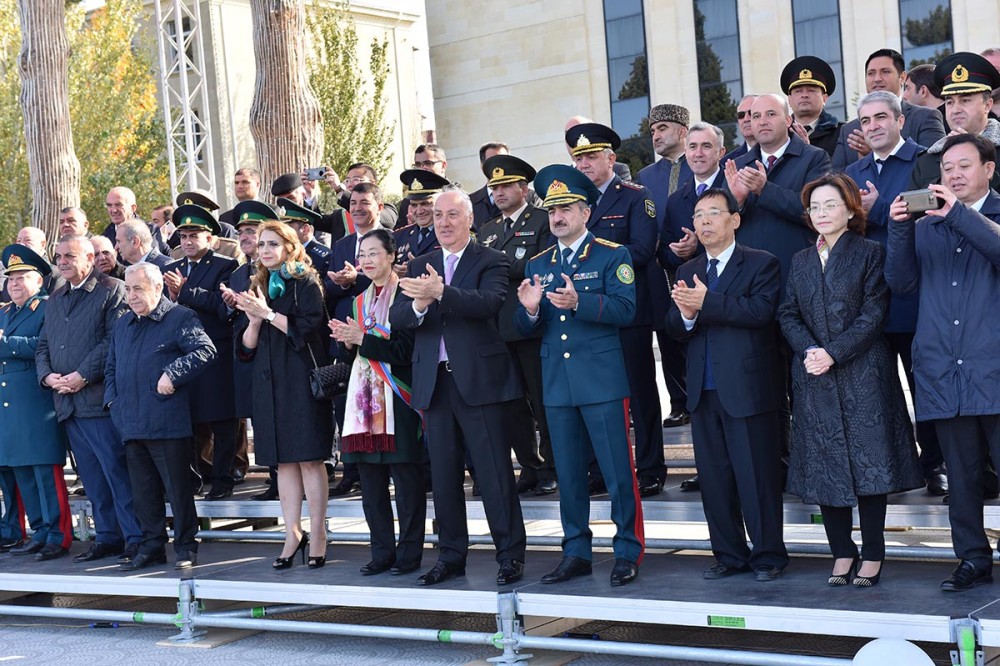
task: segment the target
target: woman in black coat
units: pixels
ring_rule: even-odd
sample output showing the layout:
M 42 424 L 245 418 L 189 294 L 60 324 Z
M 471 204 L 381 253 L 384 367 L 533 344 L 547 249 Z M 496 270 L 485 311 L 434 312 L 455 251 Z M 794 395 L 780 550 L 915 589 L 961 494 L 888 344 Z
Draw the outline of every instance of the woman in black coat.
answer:
M 256 464 L 277 467 L 282 514 L 286 527 L 286 539 L 281 554 L 272 565 L 275 569 L 289 568 L 296 553 L 308 551 L 309 568 L 321 568 L 326 562 L 326 512 L 329 488 L 323 460 L 330 456 L 333 437 L 329 402 L 315 400 L 310 392 L 308 375 L 312 368 L 327 363 L 326 342 L 327 318 L 322 287 L 294 230 L 281 222 L 267 221 L 260 225 L 258 237 L 258 265 L 248 290 L 235 296 L 238 309 L 248 314 L 237 337 L 241 342 L 238 359 L 252 364 L 252 415 Z M 315 537 L 311 542 L 301 526 L 301 499 L 304 492 Z
M 819 504 L 835 561 L 829 585 L 848 585 L 857 565 L 858 550 L 851 537 L 853 505 L 858 507 L 862 536 L 862 562 L 852 583 L 865 588 L 878 583 L 885 551 L 884 528 L 887 494 L 922 486 L 912 430 L 894 358 L 883 335 L 888 309 L 888 288 L 884 278 L 884 249 L 879 243 L 864 239 L 865 217 L 857 187 L 846 175 L 827 175 L 806 185 L 801 194 L 811 226 L 820 234 L 815 247 L 804 249 L 793 257 L 784 301 L 777 316 L 794 356 L 792 371 L 794 399 L 788 489 L 806 502 Z
M 398 292 L 398 278 L 393 269 L 396 247 L 392 234 L 379 227 L 360 238 L 358 258 L 361 269 L 373 282 L 354 302 L 354 317 L 330 322 L 331 335 L 355 355 L 348 389 L 344 425 L 340 445 L 343 461 L 357 464 L 361 481 L 363 510 L 370 529 L 372 561 L 361 567 L 362 575 L 375 575 L 390 569 L 399 574 L 415 571 L 420 565 L 424 546 L 426 499 L 422 469 L 423 452 L 420 416 L 409 405 L 409 387 L 412 380 L 411 361 L 414 337 L 412 330 L 389 328 L 388 312 Z M 394 483 L 400 538 L 395 542 L 389 490 L 390 475 Z

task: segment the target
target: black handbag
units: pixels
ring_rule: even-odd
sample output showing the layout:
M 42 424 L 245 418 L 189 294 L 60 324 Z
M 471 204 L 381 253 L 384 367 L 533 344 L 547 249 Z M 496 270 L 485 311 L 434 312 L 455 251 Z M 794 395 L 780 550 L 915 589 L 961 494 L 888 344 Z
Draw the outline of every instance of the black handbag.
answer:
M 314 367 L 308 374 L 310 387 L 313 397 L 318 400 L 328 400 L 347 392 L 351 368 L 350 364 L 337 361 L 332 364 L 324 366 L 318 366 L 310 347 L 310 354 L 313 359 Z

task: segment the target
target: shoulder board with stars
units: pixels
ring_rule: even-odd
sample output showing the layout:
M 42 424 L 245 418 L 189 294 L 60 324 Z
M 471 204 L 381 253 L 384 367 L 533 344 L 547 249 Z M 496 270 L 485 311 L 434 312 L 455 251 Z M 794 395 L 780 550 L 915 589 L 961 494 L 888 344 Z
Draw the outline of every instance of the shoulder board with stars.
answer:
M 404 232 L 410 231 L 412 227 L 418 226 L 415 223 L 411 223 L 402 227 L 394 229 L 392 233 L 397 234 Z
M 529 261 L 532 261 L 536 259 L 541 258 L 545 255 L 551 252 L 556 245 L 552 245 L 547 248 L 536 255 L 530 258 Z
M 617 248 L 622 247 L 622 245 L 596 236 L 593 240 L 594 243 L 608 247 L 613 248 Z
M 631 181 L 621 180 L 621 184 L 630 189 L 638 191 L 642 191 L 645 187 L 641 185 Z

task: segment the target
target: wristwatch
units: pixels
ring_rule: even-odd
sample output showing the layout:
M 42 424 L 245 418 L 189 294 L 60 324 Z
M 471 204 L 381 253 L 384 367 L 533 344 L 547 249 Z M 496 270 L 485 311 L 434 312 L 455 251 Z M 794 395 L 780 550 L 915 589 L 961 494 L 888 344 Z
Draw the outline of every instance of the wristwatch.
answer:
M 272 322 L 275 320 L 276 316 L 277 313 L 275 311 L 271 310 L 265 317 L 265 318 L 268 322 Z

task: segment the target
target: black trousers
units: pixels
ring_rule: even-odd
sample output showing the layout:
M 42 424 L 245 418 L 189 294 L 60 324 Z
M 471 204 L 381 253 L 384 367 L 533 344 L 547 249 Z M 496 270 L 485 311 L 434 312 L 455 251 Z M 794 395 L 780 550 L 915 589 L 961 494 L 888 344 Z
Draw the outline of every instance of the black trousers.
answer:
M 887 501 L 887 496 L 883 495 L 858 497 L 858 510 L 862 539 L 861 558 L 866 561 L 882 561 L 885 556 L 885 545 L 884 530 Z M 853 519 L 853 507 L 843 507 L 820 506 L 828 541 L 834 558 L 854 558 L 858 556 L 858 549 L 852 538 Z
M 959 416 L 934 422 L 948 472 L 949 486 L 949 516 L 955 553 L 959 559 L 972 561 L 977 568 L 987 570 L 992 567 L 992 550 L 984 530 L 983 519 L 983 475 L 989 456 L 1000 461 L 1000 415 Z
M 439 532 L 440 560 L 453 564 L 465 564 L 468 548 L 468 530 L 465 506 L 464 479 L 464 455 L 468 454 L 475 468 L 488 523 L 495 547 L 497 560 L 511 559 L 524 562 L 526 538 L 521 508 L 515 486 L 509 446 L 505 440 L 504 418 L 509 413 L 506 402 L 474 406 L 465 401 L 445 364 L 440 363 L 434 391 L 429 407 L 424 413 L 433 479 L 433 496 Z
M 225 419 L 206 423 L 212 431 L 213 443 L 211 481 L 213 490 L 231 490 L 234 486 L 234 478 L 232 472 L 236 458 L 237 444 L 237 438 L 239 430 L 239 419 Z
M 701 494 L 714 555 L 718 561 L 731 566 L 772 566 L 783 568 L 789 560 L 783 540 L 783 516 L 780 460 L 778 412 L 772 411 L 747 417 L 733 417 L 726 413 L 714 389 L 702 392 L 698 407 L 691 415 L 694 450 L 701 488 Z M 752 551 L 747 544 L 747 533 L 753 545 Z
M 934 424 L 930 421 L 917 421 L 916 426 L 916 437 L 920 450 L 919 461 L 925 478 L 929 477 L 944 461 L 941 447 Z M 911 395 L 916 391 L 912 368 L 912 351 L 913 333 L 886 333 L 885 336 L 893 353 L 902 361 L 905 376 Z
M 664 329 L 656 329 L 655 332 L 661 357 L 661 364 L 667 389 L 670 399 L 671 413 L 686 412 L 687 393 L 686 386 L 686 360 L 685 345 L 669 337 Z
M 198 543 L 195 539 L 198 529 L 198 520 L 192 492 L 189 463 L 193 443 L 191 438 L 130 441 L 125 442 L 126 461 L 133 494 L 133 505 L 142 533 L 140 552 L 150 554 L 163 554 L 167 540 L 164 492 L 171 504 L 175 536 L 174 549 L 176 553 L 198 552 Z
M 506 342 L 525 389 L 526 397 L 511 402 L 511 412 L 507 421 L 509 430 L 508 437 L 516 457 L 522 468 L 521 475 L 547 480 L 555 477 L 554 462 L 550 435 L 542 397 L 542 384 L 540 350 L 541 343 L 539 338 Z M 538 435 L 536 439 L 536 424 Z
M 362 506 L 371 534 L 372 561 L 394 563 L 402 568 L 419 567 L 423 554 L 426 513 L 426 494 L 424 490 L 423 468 L 420 464 L 405 463 L 391 464 L 362 463 L 356 463 L 362 486 Z M 395 502 L 399 523 L 399 539 L 397 544 L 395 537 L 392 503 L 390 499 L 389 485 L 390 475 L 394 484 Z

